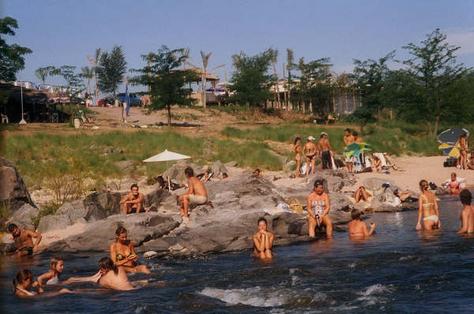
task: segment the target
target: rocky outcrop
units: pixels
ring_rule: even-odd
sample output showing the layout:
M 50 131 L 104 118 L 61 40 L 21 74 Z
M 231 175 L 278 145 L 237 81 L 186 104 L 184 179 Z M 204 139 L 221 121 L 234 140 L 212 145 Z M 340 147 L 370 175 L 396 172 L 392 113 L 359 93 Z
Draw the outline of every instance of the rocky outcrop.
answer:
M 31 198 L 27 188 L 23 180 L 15 166 L 10 162 L 2 157 L 0 157 L 0 202 L 3 202 L 8 205 L 8 208 L 13 212 L 20 208 L 25 204 L 28 204 L 35 208 L 36 206 Z
M 8 223 L 14 223 L 21 227 L 26 228 L 31 230 L 35 229 L 35 227 L 34 223 L 36 218 L 39 214 L 39 209 L 30 205 L 31 204 L 25 204 L 15 211 L 8 221 Z

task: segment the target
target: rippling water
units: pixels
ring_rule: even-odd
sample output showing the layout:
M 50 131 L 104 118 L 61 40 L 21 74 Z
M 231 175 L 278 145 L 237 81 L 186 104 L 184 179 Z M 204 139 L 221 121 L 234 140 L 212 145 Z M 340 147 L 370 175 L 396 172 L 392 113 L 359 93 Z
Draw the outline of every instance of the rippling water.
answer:
M 348 240 L 346 233 L 337 233 L 332 241 L 325 240 L 296 246 L 275 248 L 276 259 L 270 264 L 262 264 L 253 260 L 248 252 L 213 256 L 199 260 L 157 260 L 147 261 L 154 271 L 152 276 L 133 275 L 131 279 L 135 281 L 149 278 L 148 285 L 136 291 L 122 293 L 98 290 L 79 295 L 70 295 L 47 299 L 19 300 L 12 295 L 10 282 L 19 266 L 3 259 L 0 280 L 2 284 L 0 296 L 4 307 L 1 313 L 46 313 L 69 312 L 92 313 L 116 312 L 123 313 L 200 313 L 317 313 L 348 312 L 352 313 L 383 312 L 473 312 L 474 290 L 471 285 L 474 278 L 474 239 L 458 236 L 460 204 L 455 199 L 444 199 L 441 206 L 442 230 L 429 236 L 415 232 L 416 212 L 388 214 L 378 214 L 372 218 L 378 224 L 376 237 L 365 242 L 354 243 Z M 85 275 L 95 273 L 97 261 L 103 254 L 72 254 L 66 257 L 64 278 L 74 275 Z M 21 265 L 31 268 L 35 274 L 46 271 L 48 267 L 48 256 L 43 256 Z

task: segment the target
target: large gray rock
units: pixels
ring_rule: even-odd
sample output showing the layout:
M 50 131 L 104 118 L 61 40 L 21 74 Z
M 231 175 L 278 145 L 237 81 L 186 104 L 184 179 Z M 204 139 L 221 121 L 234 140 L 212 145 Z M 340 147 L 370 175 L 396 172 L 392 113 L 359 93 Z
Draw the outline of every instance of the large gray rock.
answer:
M 112 215 L 120 213 L 120 202 L 122 194 L 118 192 L 95 192 L 88 195 L 84 200 L 84 206 L 87 211 L 87 216 L 84 218 L 89 221 L 94 221 L 104 219 Z
M 88 211 L 84 205 L 84 201 L 82 200 L 78 200 L 70 202 L 64 204 L 56 211 L 56 215 L 63 215 L 67 216 L 72 223 L 74 223 L 83 219 L 85 219 L 88 215 Z
M 385 189 L 381 186 L 386 183 L 387 183 L 391 186 L 388 190 L 392 191 L 398 188 L 392 180 L 388 179 L 383 179 L 371 177 L 372 178 L 367 178 L 363 180 L 363 184 L 366 188 L 367 189 L 371 191 L 375 194 L 381 194 Z
M 165 179 L 169 177 L 172 180 L 174 180 L 178 182 L 183 183 L 187 181 L 187 179 L 184 174 L 184 171 L 188 166 L 193 168 L 194 172 L 196 175 L 204 172 L 202 167 L 199 166 L 187 160 L 183 160 L 178 162 L 166 170 L 162 175 Z
M 2 157 L 0 157 L 0 202 L 6 203 L 11 211 L 15 211 L 23 206 L 24 204 L 28 204 L 34 207 L 37 207 L 32 200 L 27 188 L 22 178 L 13 163 L 10 162 Z
M 45 232 L 67 228 L 68 226 L 72 225 L 72 223 L 70 219 L 67 215 L 46 215 L 48 216 L 43 216 L 40 220 L 37 230 L 42 233 Z
M 17 224 L 17 225 L 31 230 L 35 229 L 35 220 L 36 218 L 39 214 L 39 209 L 28 204 L 24 204 L 24 205 L 14 212 L 12 216 L 8 221 L 8 223 L 13 223 Z
M 228 169 L 225 166 L 220 160 L 216 161 L 210 167 L 214 177 L 222 177 L 224 173 L 228 175 L 229 173 Z

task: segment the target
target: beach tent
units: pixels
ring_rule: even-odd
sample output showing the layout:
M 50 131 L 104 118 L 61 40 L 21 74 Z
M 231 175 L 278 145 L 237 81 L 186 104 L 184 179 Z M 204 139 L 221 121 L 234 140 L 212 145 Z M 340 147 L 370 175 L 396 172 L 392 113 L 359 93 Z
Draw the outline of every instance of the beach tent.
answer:
M 165 162 L 182 160 L 189 159 L 192 157 L 185 155 L 173 152 L 166 149 L 163 152 L 144 160 L 144 162 Z M 171 187 L 169 175 L 168 177 L 167 177 L 169 190 L 171 190 L 170 185 Z
M 439 143 L 444 143 L 454 145 L 456 144 L 462 134 L 467 134 L 468 138 L 469 136 L 469 132 L 467 129 L 463 128 L 450 128 L 440 133 L 437 138 Z

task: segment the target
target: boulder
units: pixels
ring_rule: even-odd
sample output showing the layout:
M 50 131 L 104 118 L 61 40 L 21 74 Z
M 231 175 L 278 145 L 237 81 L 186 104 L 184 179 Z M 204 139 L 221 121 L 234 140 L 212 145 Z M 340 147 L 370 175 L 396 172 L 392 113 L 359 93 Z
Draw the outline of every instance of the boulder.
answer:
M 104 219 L 111 215 L 118 214 L 120 213 L 120 202 L 122 194 L 118 192 L 94 192 L 86 197 L 83 202 L 85 208 L 87 212 L 86 220 L 90 221 L 94 221 Z
M 187 160 L 183 160 L 178 162 L 166 170 L 162 175 L 165 179 L 169 177 L 171 180 L 175 180 L 181 183 L 183 183 L 187 181 L 187 179 L 184 174 L 184 170 L 188 167 L 192 167 L 196 175 L 204 172 L 202 167 L 199 166 Z
M 24 204 L 23 206 L 14 212 L 12 216 L 8 221 L 8 223 L 14 223 L 21 227 L 28 228 L 26 229 L 34 230 L 35 228 L 35 220 L 36 218 L 39 214 L 39 209 L 30 205 L 31 204 Z
M 130 170 L 134 169 L 135 167 L 135 161 L 131 160 L 125 160 L 121 161 L 118 161 L 114 163 L 119 169 L 123 171 Z
M 84 205 L 84 201 L 82 200 L 77 200 L 75 201 L 69 202 L 64 204 L 56 211 L 56 215 L 66 215 L 72 223 L 74 223 L 82 219 L 85 219 L 88 215 L 88 211 Z
M 72 225 L 72 223 L 70 219 L 67 215 L 46 215 L 48 216 L 43 216 L 40 220 L 37 230 L 42 233 L 50 231 L 55 230 L 63 229 L 71 225 Z
M 22 207 L 24 204 L 28 204 L 35 208 L 36 206 L 32 200 L 27 188 L 22 178 L 13 163 L 10 162 L 2 157 L 0 157 L 0 202 L 6 203 L 11 211 L 15 211 Z
M 228 169 L 225 166 L 220 160 L 216 161 L 210 167 L 213 174 L 213 177 L 217 178 L 218 177 L 222 178 L 222 177 L 224 173 L 228 175 L 229 173 Z
M 366 188 L 374 193 L 374 195 L 380 194 L 384 192 L 384 188 L 381 186 L 387 182 L 390 186 L 389 190 L 393 191 L 398 188 L 397 187 L 394 182 L 394 181 L 387 179 L 383 179 L 377 178 L 371 177 L 373 178 L 367 178 L 363 180 L 363 184 Z

